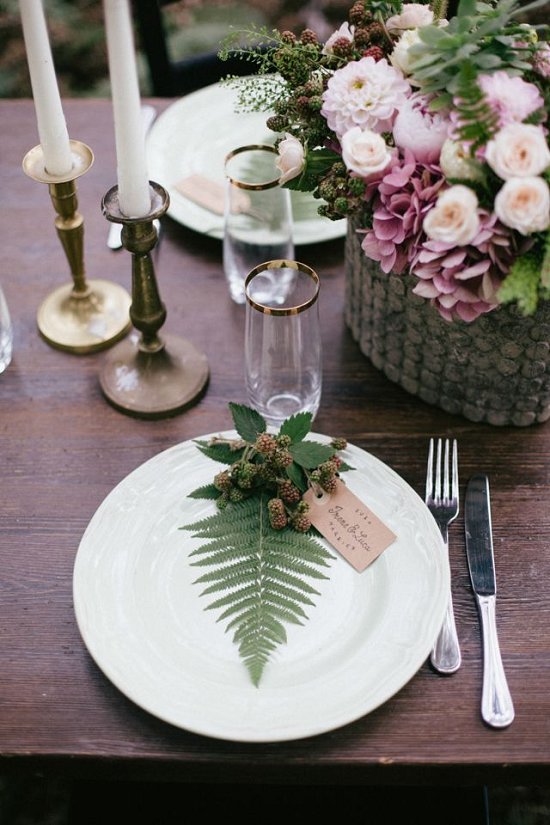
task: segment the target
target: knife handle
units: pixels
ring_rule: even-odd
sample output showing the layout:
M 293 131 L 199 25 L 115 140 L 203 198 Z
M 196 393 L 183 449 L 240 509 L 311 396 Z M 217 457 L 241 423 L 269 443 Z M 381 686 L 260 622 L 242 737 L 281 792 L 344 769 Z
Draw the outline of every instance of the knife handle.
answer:
M 496 598 L 493 594 L 488 596 L 477 596 L 477 600 L 482 630 L 483 646 L 483 679 L 481 713 L 483 719 L 488 725 L 498 728 L 506 727 L 512 723 L 515 715 L 513 704 L 503 667 L 496 628 L 496 616 L 495 612 Z

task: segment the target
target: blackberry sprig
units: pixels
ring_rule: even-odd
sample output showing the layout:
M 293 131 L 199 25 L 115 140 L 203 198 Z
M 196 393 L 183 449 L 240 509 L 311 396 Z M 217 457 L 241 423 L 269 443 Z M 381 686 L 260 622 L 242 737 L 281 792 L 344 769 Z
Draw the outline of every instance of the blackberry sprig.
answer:
M 309 486 L 316 485 L 330 493 L 334 490 L 342 462 L 336 453 L 347 445 L 345 439 L 333 439 L 330 445 L 306 441 L 305 437 L 310 431 L 312 414 L 302 413 L 287 420 L 276 435 L 268 433 L 264 419 L 253 410 L 233 403 L 230 407 L 239 438 L 231 439 L 215 436 L 207 442 L 198 442 L 199 449 L 210 458 L 231 465 L 226 469 L 216 474 L 212 484 L 194 491 L 190 497 L 214 499 L 220 510 L 262 493 L 267 493 L 271 527 L 278 531 L 288 526 L 304 533 L 310 528 L 307 505 L 302 500 L 302 494 Z

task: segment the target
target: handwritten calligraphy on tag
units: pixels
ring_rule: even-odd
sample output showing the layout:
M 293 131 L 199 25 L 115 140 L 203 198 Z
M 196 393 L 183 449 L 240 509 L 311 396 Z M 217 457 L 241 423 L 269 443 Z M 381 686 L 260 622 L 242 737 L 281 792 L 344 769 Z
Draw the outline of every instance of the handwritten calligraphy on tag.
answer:
M 339 479 L 335 492 L 329 495 L 325 493 L 319 498 L 312 488 L 305 493 L 304 500 L 310 505 L 309 516 L 313 525 L 342 556 L 360 573 L 367 568 L 396 539 L 396 535 L 353 493 Z

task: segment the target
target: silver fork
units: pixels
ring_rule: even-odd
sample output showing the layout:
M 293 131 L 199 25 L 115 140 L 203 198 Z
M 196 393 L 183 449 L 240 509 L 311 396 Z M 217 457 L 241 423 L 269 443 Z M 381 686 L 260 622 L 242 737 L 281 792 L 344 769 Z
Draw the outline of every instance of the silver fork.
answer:
M 438 439 L 435 460 L 435 480 L 434 476 L 434 438 L 430 439 L 427 467 L 425 502 L 439 527 L 448 555 L 448 527 L 457 517 L 459 510 L 459 493 L 457 447 L 456 438 L 452 442 L 452 468 L 450 472 L 450 439 L 445 439 L 443 463 L 442 439 Z M 457 635 L 451 594 L 450 594 L 444 621 L 430 657 L 431 664 L 441 674 L 451 674 L 457 671 L 461 663 L 461 655 Z

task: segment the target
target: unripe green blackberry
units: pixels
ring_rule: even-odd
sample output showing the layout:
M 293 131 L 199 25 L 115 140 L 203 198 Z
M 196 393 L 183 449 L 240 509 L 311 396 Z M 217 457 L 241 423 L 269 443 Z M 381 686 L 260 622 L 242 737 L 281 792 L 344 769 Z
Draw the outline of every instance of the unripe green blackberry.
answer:
M 337 437 L 332 439 L 330 443 L 333 448 L 337 450 L 343 450 L 347 448 L 347 440 L 341 437 Z
M 384 42 L 386 37 L 384 28 L 381 23 L 375 21 L 371 23 L 366 27 L 369 36 L 369 40 L 371 44 L 379 44 Z
M 322 97 L 318 96 L 312 96 L 309 100 L 309 107 L 312 112 L 320 112 L 322 108 L 323 104 Z
M 370 37 L 368 29 L 361 27 L 356 27 L 354 34 L 354 42 L 358 48 L 367 48 L 370 44 Z
M 308 110 L 310 102 L 310 98 L 304 95 L 300 95 L 296 100 L 296 105 L 297 109 L 303 112 Z
M 355 2 L 349 11 L 348 16 L 350 23 L 351 23 L 357 26 L 364 22 L 366 12 L 364 2 L 358 0 L 358 2 Z
M 291 437 L 285 434 L 280 434 L 276 436 L 276 441 L 279 447 L 284 448 L 289 448 L 292 442 Z
M 322 92 L 322 86 L 317 79 L 309 79 L 303 86 L 303 93 L 309 96 L 313 96 Z
M 230 490 L 232 485 L 231 478 L 229 471 L 225 470 L 217 474 L 214 478 L 214 485 L 219 491 L 226 492 Z
M 266 122 L 267 127 L 271 130 L 277 132 L 284 132 L 288 125 L 288 119 L 283 115 L 273 115 L 268 118 Z
M 364 180 L 358 177 L 352 177 L 349 181 L 348 185 L 350 193 L 354 196 L 360 197 L 364 194 L 366 186 Z
M 319 183 L 318 189 L 320 197 L 330 201 L 336 196 L 336 189 L 331 179 L 330 178 L 326 178 Z
M 295 509 L 295 514 L 305 515 L 305 514 L 309 512 L 310 508 L 309 504 L 303 500 L 301 500 L 298 504 Z
M 283 529 L 287 525 L 288 521 L 283 501 L 278 498 L 273 498 L 268 501 L 268 509 L 271 528 L 277 530 Z
M 244 500 L 244 495 L 242 491 L 236 487 L 233 487 L 229 492 L 229 500 L 233 503 L 238 503 Z
M 286 504 L 297 504 L 301 499 L 301 491 L 288 479 L 281 482 L 278 487 L 278 495 Z
M 334 42 L 332 46 L 332 53 L 338 57 L 344 58 L 348 58 L 352 56 L 353 52 L 353 42 L 345 37 L 341 37 Z
M 232 477 L 238 487 L 244 490 L 250 490 L 252 487 L 257 475 L 258 470 L 257 466 L 251 463 L 244 464 L 238 465 L 237 464 L 232 474 Z
M 302 515 L 295 517 L 293 517 L 291 522 L 292 526 L 297 532 L 304 533 L 310 529 L 311 525 L 311 521 L 308 516 Z
M 227 493 L 223 493 L 216 501 L 216 506 L 217 504 L 218 509 L 223 510 L 227 507 L 229 499 Z
M 319 41 L 318 42 L 318 37 L 316 33 L 312 30 L 307 28 L 301 33 L 300 40 L 302 44 L 306 44 L 317 45 Z
M 274 465 L 281 468 L 285 468 L 289 466 L 293 463 L 293 458 L 291 454 L 287 449 L 283 448 L 278 448 L 271 454 L 270 459 Z
M 349 211 L 349 207 L 348 200 L 344 197 L 337 197 L 334 202 L 334 209 L 342 215 L 346 215 Z
M 336 490 L 337 484 L 337 478 L 335 474 L 331 476 L 326 476 L 321 482 L 321 486 L 327 493 L 331 494 Z
M 343 176 L 347 174 L 347 170 L 345 165 L 342 161 L 338 161 L 333 164 L 331 172 L 336 176 Z
M 264 455 L 268 455 L 272 454 L 275 450 L 277 446 L 275 438 L 271 435 L 267 433 L 262 433 L 257 436 L 256 441 L 254 445 L 255 449 L 260 453 Z

